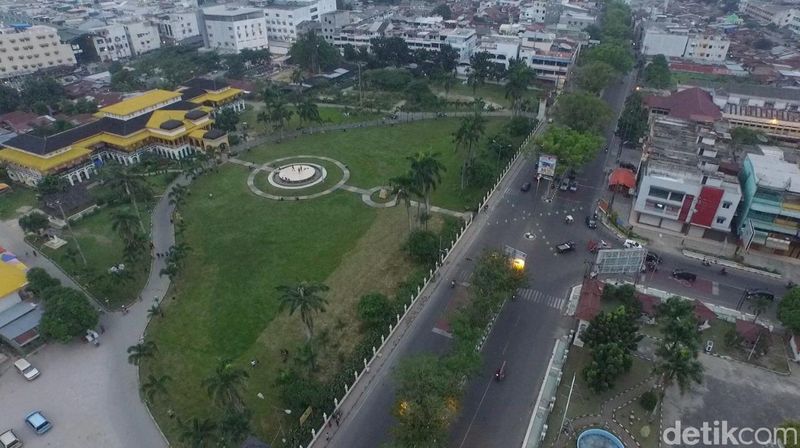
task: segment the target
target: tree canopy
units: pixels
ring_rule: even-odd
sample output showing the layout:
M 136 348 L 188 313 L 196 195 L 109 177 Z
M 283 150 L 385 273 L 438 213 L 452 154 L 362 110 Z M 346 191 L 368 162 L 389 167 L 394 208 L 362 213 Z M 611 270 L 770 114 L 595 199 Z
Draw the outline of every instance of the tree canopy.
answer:
M 97 325 L 99 318 L 97 310 L 90 305 L 86 297 L 78 291 L 67 287 L 49 287 L 44 297 L 45 309 L 40 324 L 40 330 L 45 338 L 67 343 L 74 337 L 82 335 L 88 329 L 92 329 Z
M 556 104 L 554 113 L 556 118 L 561 125 L 567 126 L 579 132 L 602 133 L 603 129 L 610 121 L 612 117 L 612 112 L 609 106 L 601 99 L 593 95 L 582 92 L 563 94 Z
M 643 100 L 640 92 L 634 92 L 627 97 L 623 111 L 617 124 L 616 135 L 626 141 L 637 142 L 648 133 L 648 114 L 643 105 Z
M 645 85 L 658 89 L 668 89 L 672 84 L 671 74 L 668 63 L 664 55 L 659 54 L 655 56 L 649 64 L 645 67 L 643 75 Z
M 581 166 L 590 160 L 603 143 L 602 138 L 593 134 L 583 133 L 569 128 L 556 126 L 548 128 L 546 132 L 535 141 L 541 148 L 542 153 L 554 155 L 558 158 L 557 172 L 561 173 L 565 172 L 567 168 L 572 168 Z
M 340 58 L 340 54 L 338 50 L 313 31 L 302 35 L 292 44 L 289 52 L 292 62 L 298 65 L 305 70 L 314 73 L 333 68 L 339 63 Z
M 597 94 L 606 87 L 613 77 L 617 75 L 616 70 L 610 65 L 602 61 L 592 61 L 577 68 L 576 73 L 576 82 L 581 88 L 589 92 Z
M 440 16 L 445 20 L 450 20 L 452 17 L 452 12 L 450 8 L 447 4 L 443 3 L 436 6 L 431 12 L 432 15 L 436 15 Z
M 581 59 L 586 63 L 594 61 L 599 61 L 607 63 L 620 73 L 627 73 L 633 68 L 634 60 L 629 48 L 616 42 L 605 42 L 585 50 Z
M 800 287 L 794 287 L 786 294 L 780 302 L 778 308 L 778 318 L 783 324 L 785 326 L 800 335 Z

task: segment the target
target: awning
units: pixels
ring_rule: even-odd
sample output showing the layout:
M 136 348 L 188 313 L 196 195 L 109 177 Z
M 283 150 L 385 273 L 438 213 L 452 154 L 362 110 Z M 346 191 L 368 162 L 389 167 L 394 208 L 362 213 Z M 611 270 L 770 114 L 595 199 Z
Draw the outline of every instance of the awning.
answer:
M 630 170 L 626 168 L 616 168 L 611 174 L 609 180 L 609 187 L 613 187 L 621 185 L 629 189 L 635 188 L 636 182 L 636 177 L 634 173 Z

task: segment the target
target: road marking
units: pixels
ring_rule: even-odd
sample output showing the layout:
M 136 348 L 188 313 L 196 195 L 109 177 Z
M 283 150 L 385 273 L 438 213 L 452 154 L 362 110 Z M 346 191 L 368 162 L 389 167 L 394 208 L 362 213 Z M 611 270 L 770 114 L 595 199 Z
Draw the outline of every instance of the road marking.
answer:
M 517 291 L 517 296 L 533 303 L 542 304 L 547 307 L 562 310 L 563 307 L 566 301 L 564 298 L 561 298 L 544 293 L 540 291 L 526 288 L 522 288 Z
M 719 295 L 719 283 L 715 281 L 713 281 L 712 284 L 712 294 L 716 296 Z
M 434 327 L 432 331 L 432 332 L 451 339 L 453 338 L 452 334 L 444 330 L 437 327 Z

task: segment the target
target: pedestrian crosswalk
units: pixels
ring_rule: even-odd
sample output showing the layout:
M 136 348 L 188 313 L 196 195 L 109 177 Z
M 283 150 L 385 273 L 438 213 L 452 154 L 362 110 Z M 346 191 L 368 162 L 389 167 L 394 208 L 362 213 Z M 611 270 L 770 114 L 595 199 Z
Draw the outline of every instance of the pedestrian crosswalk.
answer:
M 552 296 L 537 290 L 522 288 L 517 291 L 517 298 L 529 301 L 536 303 L 540 303 L 544 305 L 555 309 L 562 310 L 567 300 L 563 298 Z

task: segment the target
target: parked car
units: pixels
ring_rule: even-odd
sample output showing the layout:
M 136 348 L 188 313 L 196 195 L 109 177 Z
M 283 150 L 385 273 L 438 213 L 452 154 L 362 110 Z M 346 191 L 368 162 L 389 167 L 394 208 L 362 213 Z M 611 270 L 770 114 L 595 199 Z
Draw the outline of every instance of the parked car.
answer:
M 577 181 L 573 180 L 569 182 L 569 190 L 573 192 L 577 191 L 578 187 L 578 185 Z
M 575 249 L 575 243 L 572 241 L 567 241 L 556 246 L 556 248 L 559 254 L 561 254 L 572 251 Z
M 591 216 L 586 216 L 585 221 L 588 228 L 592 229 L 596 229 L 597 227 L 597 221 L 595 217 Z
M 761 298 L 766 299 L 770 301 L 774 301 L 775 295 L 768 290 L 760 289 L 750 289 L 746 290 L 746 300 L 751 300 Z
M 705 352 L 710 354 L 713 351 L 714 343 L 712 340 L 708 340 L 705 347 Z
M 651 251 L 647 252 L 645 261 L 648 263 L 658 264 L 662 264 L 663 262 L 662 258 L 656 253 Z
M 687 271 L 681 270 L 673 270 L 672 275 L 672 277 L 677 279 L 686 281 L 691 283 L 695 281 L 696 279 L 696 274 Z
M 520 190 L 523 192 L 528 192 L 531 188 L 531 184 L 530 182 L 526 182 L 521 186 Z
M 14 365 L 18 372 L 26 378 L 26 380 L 31 381 L 37 378 L 41 373 L 34 367 L 24 358 L 21 358 L 15 361 Z
M 630 249 L 630 248 L 634 248 L 638 249 L 643 247 L 640 243 L 634 240 L 627 239 L 623 244 L 623 248 Z
M 22 448 L 23 444 L 21 440 L 14 434 L 12 430 L 8 430 L 0 434 L 0 448 Z
M 562 179 L 559 188 L 559 190 L 563 191 L 567 191 L 569 188 L 569 181 L 567 178 L 563 178 L 565 179 Z
M 33 411 L 25 417 L 25 421 L 37 434 L 41 435 L 47 432 L 52 428 L 52 424 L 46 418 L 41 411 Z

